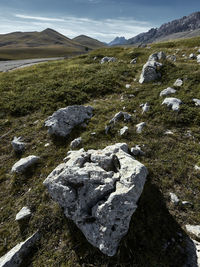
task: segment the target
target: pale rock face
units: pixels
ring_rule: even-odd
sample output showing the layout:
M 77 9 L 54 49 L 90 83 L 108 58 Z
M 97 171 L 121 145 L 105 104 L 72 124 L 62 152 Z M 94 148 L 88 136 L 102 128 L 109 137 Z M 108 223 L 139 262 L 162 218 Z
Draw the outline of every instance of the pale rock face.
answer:
M 87 106 L 76 105 L 72 106 L 69 106 L 65 108 L 62 108 L 53 113 L 53 115 L 47 118 L 45 122 L 45 126 L 49 128 L 48 129 L 49 134 L 55 135 L 63 137 L 67 137 L 71 132 L 73 128 L 84 123 L 85 120 L 90 120 L 93 115 L 93 109 L 91 106 Z
M 116 62 L 117 59 L 114 57 L 105 57 L 101 59 L 100 63 L 103 64 L 107 62 Z
M 143 129 L 146 125 L 146 123 L 144 122 L 142 122 L 136 125 L 137 130 L 136 128 L 136 131 L 138 133 L 142 133 Z
M 22 142 L 22 138 L 20 137 L 14 137 L 14 138 L 11 143 L 13 148 L 15 152 L 19 153 L 23 151 L 25 148 L 25 144 L 26 143 Z
M 200 99 L 193 99 L 193 103 L 194 102 L 196 106 L 200 106 Z
M 20 173 L 22 173 L 26 171 L 26 169 L 30 167 L 39 161 L 40 157 L 32 155 L 29 156 L 25 158 L 20 159 L 19 161 L 14 164 L 11 170 L 11 172 Z
M 80 137 L 75 139 L 71 142 L 70 147 L 70 148 L 74 149 L 78 147 L 78 145 L 79 147 L 82 141 L 82 138 Z
M 178 204 L 180 200 L 179 199 L 176 194 L 170 192 L 169 194 L 170 196 L 171 202 L 176 205 Z
M 174 86 L 179 87 L 183 85 L 183 81 L 181 79 L 177 79 L 174 84 Z
M 161 91 L 160 96 L 166 96 L 167 95 L 176 93 L 176 90 L 170 87 L 167 88 Z
M 164 98 L 166 99 L 162 102 L 162 106 L 164 104 L 168 106 L 169 107 L 171 107 L 173 111 L 178 111 L 180 107 L 180 104 L 182 104 L 182 101 L 180 99 L 174 98 Z
M 125 127 L 121 128 L 119 132 L 120 136 L 123 136 L 127 134 L 129 129 L 127 126 L 123 126 Z
M 90 150 L 86 152 L 82 149 L 77 151 L 70 151 L 65 159 L 65 163 L 60 164 L 46 179 L 43 183 L 46 185 L 51 196 L 56 201 L 64 208 L 64 212 L 67 217 L 73 220 L 91 244 L 96 247 L 109 256 L 113 256 L 116 252 L 119 243 L 122 237 L 127 233 L 132 215 L 137 207 L 137 202 L 142 192 L 146 177 L 148 172 L 144 165 L 134 159 L 128 152 L 128 148 L 127 144 L 121 143 L 106 147 L 102 150 Z
M 190 233 L 192 234 L 198 238 L 200 238 L 200 225 L 186 225 L 186 230 Z
M 16 221 L 20 221 L 26 219 L 31 216 L 31 212 L 29 208 L 27 207 L 23 207 L 17 214 L 15 219 Z
M 20 267 L 22 262 L 25 258 L 31 251 L 31 249 L 39 239 L 39 233 L 37 232 L 34 234 L 23 242 L 22 242 L 18 244 L 3 256 L 0 259 L 0 267 Z

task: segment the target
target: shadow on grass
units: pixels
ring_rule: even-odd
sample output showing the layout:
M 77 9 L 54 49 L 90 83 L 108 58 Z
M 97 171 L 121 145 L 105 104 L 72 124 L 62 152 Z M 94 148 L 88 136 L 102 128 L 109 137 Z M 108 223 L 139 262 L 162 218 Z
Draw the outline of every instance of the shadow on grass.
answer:
M 80 265 L 88 266 L 125 267 L 125 266 L 152 267 L 183 267 L 184 263 L 186 260 L 185 246 L 185 241 L 188 237 L 172 216 L 167 209 L 162 195 L 157 187 L 149 181 L 147 181 L 142 195 L 138 203 L 138 207 L 132 218 L 129 229 L 127 234 L 120 243 L 117 254 L 113 257 L 108 257 L 104 255 L 97 249 L 90 245 L 82 234 L 73 223 L 68 222 L 69 230 L 71 235 L 71 239 L 74 245 L 74 250 L 78 257 Z

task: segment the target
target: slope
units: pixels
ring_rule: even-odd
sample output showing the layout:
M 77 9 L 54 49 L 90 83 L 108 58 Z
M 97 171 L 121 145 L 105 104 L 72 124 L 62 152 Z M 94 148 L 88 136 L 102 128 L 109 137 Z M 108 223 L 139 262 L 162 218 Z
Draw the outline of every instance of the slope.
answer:
M 105 44 L 93 38 L 83 35 L 80 35 L 72 39 L 76 42 L 81 44 L 82 45 L 86 46 L 91 49 L 95 49 L 97 48 L 104 47 L 105 45 Z

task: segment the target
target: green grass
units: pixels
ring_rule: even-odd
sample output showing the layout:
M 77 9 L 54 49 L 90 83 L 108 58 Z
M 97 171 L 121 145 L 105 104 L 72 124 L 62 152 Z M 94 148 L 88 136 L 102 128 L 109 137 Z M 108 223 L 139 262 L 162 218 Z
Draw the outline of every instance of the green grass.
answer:
M 94 51 L 89 54 L 62 61 L 46 63 L 21 70 L 0 74 L 0 136 L 4 136 L 0 140 L 0 182 L 1 186 L 0 195 L 1 216 L 0 233 L 0 256 L 5 253 L 24 238 L 29 236 L 39 228 L 42 237 L 37 249 L 31 258 L 32 266 L 60 266 L 64 267 L 81 266 L 109 266 L 168 267 L 172 266 L 183 267 L 185 240 L 184 224 L 200 224 L 200 202 L 199 185 L 200 173 L 194 170 L 194 166 L 200 161 L 200 137 L 199 133 L 200 119 L 200 109 L 193 104 L 192 98 L 200 98 L 200 88 L 199 65 L 193 60 L 184 60 L 182 53 L 190 54 L 195 51 L 196 42 L 194 37 L 194 47 L 190 46 L 186 40 L 177 54 L 177 62 L 173 63 L 165 61 L 160 81 L 147 84 L 139 84 L 138 80 L 143 65 L 151 54 L 158 51 L 158 47 L 153 45 L 151 49 L 139 48 L 104 48 Z M 49 173 L 60 163 L 66 155 L 71 141 L 77 136 L 82 136 L 84 149 L 98 149 L 117 142 L 126 142 L 130 147 L 136 144 L 141 145 L 146 155 L 137 159 L 147 166 L 149 173 L 148 180 L 138 204 L 138 208 L 132 219 L 129 231 L 125 238 L 121 241 L 117 255 L 111 258 L 105 256 L 87 242 L 82 234 L 70 220 L 66 219 L 61 208 L 51 200 L 49 195 L 42 183 Z M 76 129 L 65 142 L 55 142 L 48 134 L 44 126 L 44 120 L 57 109 L 71 104 L 91 104 L 94 108 L 94 116 L 89 123 L 86 129 Z M 27 146 L 22 158 L 31 154 L 38 155 L 42 158 L 37 166 L 27 175 L 14 175 L 10 173 L 11 167 L 20 158 L 13 152 L 10 142 L 14 136 L 22 136 Z M 179 112 L 175 113 L 161 105 L 163 98 L 159 97 L 160 91 L 171 86 L 177 78 L 184 78 L 184 83 L 174 96 L 180 98 L 183 102 Z M 117 131 L 125 125 L 122 121 L 114 127 L 109 135 L 105 135 L 104 130 L 105 126 L 115 113 L 123 109 L 133 115 L 133 121 L 127 124 L 129 128 L 129 133 L 127 137 L 120 137 Z M 18 225 L 14 220 L 16 214 L 24 205 L 28 205 L 33 213 L 26 231 L 22 234 Z M 180 199 L 192 202 L 193 206 L 184 208 L 172 205 L 169 200 L 169 192 L 175 192 Z M 99 64 L 99 59 L 104 56 L 115 56 L 119 61 L 109 64 Z M 135 124 L 144 121 L 148 124 L 142 134 L 137 134 Z M 151 107 L 149 112 L 142 115 L 140 105 L 148 101 Z M 165 45 L 162 50 L 171 55 L 177 46 L 175 41 L 174 49 Z M 135 66 L 129 64 L 130 60 L 138 55 L 138 62 Z M 167 129 L 174 131 L 174 135 L 163 135 Z M 130 89 L 125 88 L 126 83 L 132 84 Z M 48 141 L 51 145 L 47 148 L 43 147 Z M 191 131 L 192 136 L 188 136 L 187 131 Z M 164 248 L 169 241 L 168 248 Z M 98 60 L 92 60 L 96 56 Z M 134 93 L 134 97 L 128 97 Z M 90 134 L 96 131 L 96 135 Z

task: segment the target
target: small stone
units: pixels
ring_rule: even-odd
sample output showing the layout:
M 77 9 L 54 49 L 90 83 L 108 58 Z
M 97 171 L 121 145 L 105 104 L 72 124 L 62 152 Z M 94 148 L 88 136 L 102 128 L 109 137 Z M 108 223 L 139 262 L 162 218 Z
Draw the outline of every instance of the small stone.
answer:
M 49 147 L 50 145 L 50 143 L 47 143 L 43 146 L 45 147 Z
M 96 132 L 92 132 L 91 134 L 92 136 L 96 135 Z
M 181 204 L 182 202 L 182 206 L 189 207 L 193 207 L 193 203 L 192 203 L 188 201 L 182 201 Z
M 195 99 L 194 97 L 193 101 L 195 104 L 195 106 L 200 106 L 200 99 Z
M 171 202 L 176 205 L 178 204 L 180 200 L 179 199 L 176 195 L 176 194 L 170 192 L 169 194 L 170 196 Z
M 174 98 L 165 98 L 165 99 L 162 103 L 162 105 L 165 104 L 169 107 L 171 107 L 173 111 L 178 111 L 180 107 L 180 104 L 182 104 L 182 101 L 180 99 Z
M 167 95 L 176 93 L 176 90 L 170 87 L 167 88 L 161 91 L 160 96 L 166 96 Z
M 131 60 L 130 63 L 131 64 L 136 64 L 137 62 L 137 58 L 135 58 Z
M 142 156 L 146 154 L 142 151 L 140 146 L 136 145 L 136 146 L 131 148 L 131 153 L 135 156 Z
M 197 165 L 195 165 L 194 168 L 196 171 L 200 171 L 200 167 Z
M 177 79 L 174 84 L 174 86 L 179 87 L 183 85 L 183 81 L 181 79 Z
M 31 155 L 29 156 L 21 159 L 14 164 L 11 170 L 11 172 L 22 173 L 26 171 L 26 169 L 30 167 L 39 161 L 40 157 L 34 156 L 35 155 Z
M 75 139 L 71 142 L 70 147 L 70 148 L 74 149 L 78 147 L 78 145 L 79 147 L 82 141 L 82 138 L 80 137 Z
M 17 214 L 15 220 L 18 221 L 26 219 L 31 216 L 31 212 L 29 208 L 25 206 L 25 207 L 22 208 Z
M 150 107 L 150 106 L 147 101 L 145 104 L 141 104 L 143 105 L 142 108 L 142 114 L 149 111 Z
M 113 118 L 109 121 L 109 124 L 116 124 L 117 121 L 118 123 L 118 121 L 123 119 L 126 123 L 127 122 L 131 121 L 132 117 L 131 115 L 126 112 L 119 111 L 121 112 L 116 113 Z
M 120 136 L 123 136 L 127 134 L 129 129 L 127 126 L 123 126 L 125 127 L 121 128 L 119 132 Z
M 142 122 L 136 125 L 137 130 L 136 128 L 136 131 L 138 133 L 142 133 L 143 128 L 147 125 L 146 124 L 145 122 Z
M 171 130 L 167 130 L 163 133 L 166 135 L 173 135 L 174 134 Z
M 192 234 L 196 236 L 198 238 L 200 238 L 200 225 L 189 225 L 189 224 L 185 226 L 187 231 Z
M 166 58 L 171 61 L 176 62 L 177 59 L 175 55 L 168 55 Z
M 198 57 L 193 53 L 192 52 L 189 56 L 189 59 L 196 59 Z
M 22 138 L 21 137 L 17 137 L 15 136 L 11 143 L 13 148 L 16 153 L 18 153 L 22 152 L 25 148 L 25 144 L 26 143 L 22 142 Z
M 126 89 L 130 89 L 131 88 L 131 84 L 127 84 L 125 85 Z

